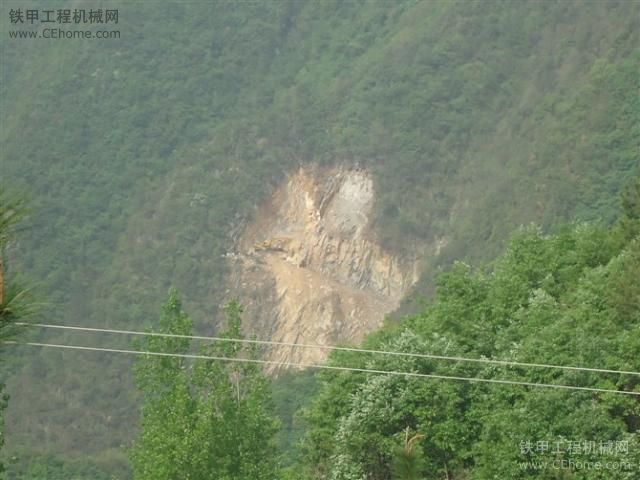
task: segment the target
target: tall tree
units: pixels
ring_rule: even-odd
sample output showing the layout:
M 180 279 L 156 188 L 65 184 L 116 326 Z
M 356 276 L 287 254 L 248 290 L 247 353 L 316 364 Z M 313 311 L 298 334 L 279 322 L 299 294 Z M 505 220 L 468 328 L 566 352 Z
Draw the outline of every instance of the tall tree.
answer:
M 402 446 L 396 448 L 393 454 L 391 467 L 394 480 L 420 480 L 422 468 L 424 463 L 422 451 L 418 441 L 425 436 L 421 434 L 415 434 L 409 437 L 409 426 L 405 431 L 405 438 Z
M 192 362 L 183 357 L 143 356 L 136 366 L 137 383 L 144 395 L 142 415 L 142 434 L 130 452 L 136 480 L 188 479 L 193 480 L 215 479 L 220 480 L 271 480 L 276 477 L 277 461 L 274 438 L 278 426 L 272 415 L 267 381 L 257 362 L 258 350 L 241 342 L 230 341 L 200 348 L 201 355 L 231 359 L 227 361 L 204 359 L 198 359 Z M 176 290 L 171 290 L 160 323 L 160 332 L 184 336 L 191 334 L 192 322 L 183 311 Z M 138 347 L 145 351 L 185 354 L 190 350 L 190 340 L 179 337 L 157 337 L 149 336 Z M 234 301 L 226 305 L 227 329 L 219 335 L 228 339 L 241 340 L 241 306 Z
M 15 321 L 24 317 L 31 313 L 34 305 L 29 296 L 29 291 L 21 286 L 15 281 L 9 281 L 9 276 L 5 274 L 6 263 L 5 258 L 7 246 L 14 240 L 17 225 L 24 215 L 24 201 L 16 195 L 12 195 L 0 185 L 0 340 L 6 340 L 12 333 L 9 328 Z M 3 421 L 2 412 L 7 407 L 8 397 L 4 392 L 4 384 L 0 383 L 0 448 L 4 443 L 4 433 L 2 429 Z M 0 462 L 0 472 L 4 471 L 4 467 Z
M 619 226 L 623 239 L 627 241 L 631 240 L 640 233 L 640 177 L 638 177 L 626 189 L 622 197 L 622 202 L 623 214 L 619 222 Z
M 23 201 L 17 197 L 12 195 L 0 186 L 0 329 L 4 327 L 10 323 L 11 319 L 18 316 L 19 309 L 15 309 L 16 303 L 16 293 L 13 289 L 9 287 L 5 274 L 5 254 L 6 248 L 15 237 L 16 226 L 19 222 L 23 215 L 24 207 Z

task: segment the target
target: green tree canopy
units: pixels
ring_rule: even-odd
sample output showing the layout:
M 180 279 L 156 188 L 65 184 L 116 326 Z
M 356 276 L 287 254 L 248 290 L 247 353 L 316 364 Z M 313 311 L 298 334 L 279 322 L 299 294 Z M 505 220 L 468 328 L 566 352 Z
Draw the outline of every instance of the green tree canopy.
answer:
M 608 479 L 637 479 L 640 419 L 639 398 L 623 395 L 429 379 L 342 372 L 323 376 L 325 382 L 305 415 L 308 423 L 303 464 L 309 478 L 333 480 L 412 478 Z M 513 236 L 504 254 L 488 267 L 476 268 L 460 263 L 439 278 L 437 297 L 421 314 L 408 318 L 396 333 L 372 336 L 367 348 L 472 358 L 599 368 L 640 372 L 640 239 L 620 240 L 618 226 L 607 229 L 580 223 L 560 228 L 555 235 L 546 235 L 537 227 L 520 228 Z M 379 355 L 355 358 L 333 354 L 332 363 L 398 371 L 579 386 L 631 392 L 640 392 L 638 375 L 430 360 L 423 358 Z M 622 467 L 606 472 L 570 467 L 563 470 L 535 469 L 530 462 L 554 462 L 615 462 Z M 406 429 L 426 435 L 413 443 L 425 460 L 411 473 L 411 456 L 397 447 L 406 437 Z M 592 447 L 571 448 L 571 441 Z M 605 445 L 625 446 L 616 450 L 606 449 Z M 632 218 L 633 208 L 622 221 Z
M 144 356 L 136 363 L 136 379 L 144 397 L 142 413 L 142 432 L 130 453 L 136 480 L 171 480 L 178 479 L 201 480 L 274 480 L 278 466 L 274 438 L 278 425 L 272 415 L 268 386 L 259 364 L 248 361 L 258 359 L 258 350 L 239 342 L 223 342 L 213 345 L 202 346 L 199 350 L 202 356 L 225 357 L 231 361 L 200 359 L 191 361 L 184 357 Z M 171 290 L 160 321 L 158 332 L 186 336 L 191 334 L 192 322 L 182 309 L 181 303 L 175 290 Z M 190 352 L 191 342 L 185 338 L 150 336 L 138 344 L 141 351 L 183 354 Z M 241 328 L 241 306 L 235 301 L 226 306 L 227 328 L 220 336 L 232 339 L 243 339 Z

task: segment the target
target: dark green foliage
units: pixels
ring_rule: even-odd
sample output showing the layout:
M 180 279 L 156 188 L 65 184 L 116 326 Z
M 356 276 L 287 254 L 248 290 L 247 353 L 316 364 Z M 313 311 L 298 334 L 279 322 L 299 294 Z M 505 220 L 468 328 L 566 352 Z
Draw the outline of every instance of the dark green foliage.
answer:
M 39 458 L 29 458 L 28 452 L 24 452 L 20 458 L 14 457 L 13 462 L 8 464 L 7 473 L 7 480 L 14 480 L 114 480 L 117 478 L 95 466 L 81 460 L 66 462 L 60 458 L 51 455 Z
M 628 241 L 640 235 L 640 176 L 635 181 L 628 186 L 622 198 L 623 215 L 620 221 L 620 230 L 623 241 Z
M 37 310 L 31 291 L 21 284 L 14 272 L 8 270 L 7 251 L 11 244 L 17 241 L 17 236 L 18 225 L 25 215 L 25 202 L 22 197 L 5 189 L 4 185 L 0 185 L 0 342 L 7 341 L 16 335 L 14 323 L 25 320 Z M 5 392 L 5 385 L 0 380 L 0 448 L 5 444 L 4 420 L 4 411 L 7 406 L 9 397 Z M 7 355 L 4 350 L 4 345 L 0 344 L 3 356 L 0 365 L 4 371 L 7 362 Z M 4 464 L 0 462 L 0 473 L 4 471 Z
M 287 463 L 292 463 L 298 455 L 296 448 L 305 430 L 305 424 L 299 413 L 300 409 L 308 404 L 311 397 L 316 393 L 318 385 L 315 371 L 282 371 L 270 383 L 274 407 L 274 412 L 282 424 L 277 436 L 279 451 L 288 454 L 284 459 Z
M 13 192 L 8 191 L 4 185 L 0 185 L 0 248 L 5 249 L 10 240 L 15 240 L 16 226 L 23 219 L 25 212 L 25 200 Z
M 619 395 L 396 377 L 344 373 L 328 376 L 307 414 L 306 453 L 301 465 L 313 479 L 342 479 L 363 478 L 386 480 L 395 471 L 396 478 L 531 478 L 550 479 L 562 474 L 578 479 L 597 479 L 602 472 L 581 468 L 535 469 L 529 461 L 616 462 L 625 466 L 606 472 L 608 478 L 635 479 L 640 411 L 636 398 Z M 486 271 L 459 264 L 438 279 L 438 295 L 422 314 L 406 319 L 403 329 L 374 345 L 377 349 L 525 362 L 639 371 L 640 296 L 637 288 L 640 260 L 638 239 L 620 246 L 617 226 L 608 230 L 577 223 L 549 236 L 533 227 L 517 231 L 505 252 Z M 582 386 L 640 392 L 638 376 L 441 361 L 380 355 L 367 361 L 365 366 L 377 369 Z M 628 452 L 562 452 L 554 456 L 550 448 L 535 450 L 536 441 L 552 445 L 569 441 L 624 442 Z M 416 444 L 425 455 L 418 472 L 399 477 L 398 468 L 410 466 L 410 455 L 398 450 L 398 440 L 406 439 L 408 430 L 425 434 Z M 347 363 L 359 365 L 355 358 Z
M 421 473 L 424 468 L 423 452 L 418 442 L 424 436 L 419 434 L 414 435 L 409 438 L 409 428 L 405 432 L 405 439 L 403 445 L 397 446 L 394 450 L 391 462 L 391 470 L 393 480 L 419 480 L 423 477 Z

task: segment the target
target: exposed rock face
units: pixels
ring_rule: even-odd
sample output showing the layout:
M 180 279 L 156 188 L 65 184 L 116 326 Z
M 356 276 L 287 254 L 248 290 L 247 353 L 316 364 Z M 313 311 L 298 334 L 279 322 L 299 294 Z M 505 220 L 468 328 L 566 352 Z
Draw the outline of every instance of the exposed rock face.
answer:
M 275 341 L 326 345 L 360 341 L 365 334 L 380 326 L 385 314 L 397 307 L 402 297 L 418 278 L 417 262 L 402 259 L 378 245 L 368 227 L 374 196 L 373 183 L 367 171 L 339 169 L 309 171 L 301 168 L 277 190 L 270 201 L 261 208 L 254 223 L 246 227 L 236 247 L 236 253 L 229 255 L 232 262 L 232 280 L 231 291 L 238 295 L 246 307 L 245 324 L 248 330 Z M 266 357 L 274 361 L 312 363 L 325 359 L 329 350 L 280 347 L 268 349 Z

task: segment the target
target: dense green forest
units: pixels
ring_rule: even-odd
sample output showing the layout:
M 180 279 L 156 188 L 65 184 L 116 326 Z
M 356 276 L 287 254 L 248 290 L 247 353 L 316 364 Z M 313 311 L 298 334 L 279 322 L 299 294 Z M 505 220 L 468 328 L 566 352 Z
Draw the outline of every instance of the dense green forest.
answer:
M 321 388 L 303 414 L 308 426 L 302 444 L 302 466 L 310 479 L 389 479 L 394 448 L 402 443 L 406 429 L 423 434 L 424 465 L 418 478 L 581 478 L 638 478 L 640 411 L 638 397 L 613 394 L 401 377 L 327 372 L 321 374 Z M 474 268 L 461 262 L 439 277 L 436 299 L 421 313 L 407 318 L 402 326 L 370 336 L 367 348 L 481 359 L 498 359 L 528 363 L 581 366 L 636 372 L 640 371 L 640 242 L 640 180 L 634 192 L 633 208 L 617 228 L 609 230 L 585 224 L 568 225 L 554 235 L 545 235 L 536 227 L 522 228 L 513 235 L 504 253 L 486 268 Z M 333 364 L 381 370 L 583 386 L 622 391 L 639 391 L 640 375 L 552 369 L 378 355 L 366 356 L 351 354 L 332 355 Z M 563 461 L 575 463 L 616 462 L 620 467 L 598 471 L 587 468 L 553 469 L 551 464 Z M 595 442 L 598 448 L 565 448 L 573 442 Z M 548 462 L 548 469 L 537 469 L 527 462 Z M 606 450 L 606 441 L 623 448 Z
M 376 185 L 375 232 L 385 246 L 402 253 L 437 237 L 448 240 L 439 256 L 427 259 L 422 278 L 392 323 L 366 340 L 368 347 L 638 371 L 638 199 L 627 193 L 625 214 L 618 199 L 640 170 L 640 4 L 636 1 L 322 1 L 108 2 L 119 11 L 119 38 L 100 41 L 35 41 L 9 38 L 9 10 L 26 6 L 9 0 L 0 3 L 0 180 L 28 199 L 29 210 L 18 242 L 7 252 L 10 268 L 36 283 L 48 305 L 40 315 L 48 323 L 137 329 L 163 328 L 157 311 L 175 285 L 197 333 L 225 330 L 225 254 L 238 230 L 287 173 L 301 164 L 361 166 L 371 170 Z M 638 465 L 638 404 L 631 397 L 333 372 L 289 374 L 270 380 L 273 406 L 262 391 L 268 418 L 279 417 L 282 428 L 273 438 L 291 478 L 391 478 L 392 453 L 406 445 L 406 436 L 421 435 L 413 457 L 422 457 L 422 476 L 435 478 L 554 478 L 552 472 L 517 471 L 521 440 L 629 440 L 627 460 Z M 10 479 L 127 478 L 145 468 L 131 456 L 131 448 L 145 448 L 145 388 L 136 389 L 134 360 L 122 355 L 5 347 L 1 371 L 11 397 L 7 412 L 5 459 Z M 511 378 L 634 390 L 634 377 L 484 366 L 340 354 L 330 358 L 333 364 L 444 374 Z M 128 339 L 87 334 L 53 334 L 31 329 L 20 338 L 130 348 Z M 565 478 L 602 478 L 583 470 Z M 54 8 L 75 8 L 77 3 L 63 0 Z
M 140 434 L 130 452 L 134 474 L 138 479 L 334 479 L 509 478 L 636 479 L 640 462 L 640 356 L 640 178 L 623 196 L 624 213 L 614 227 L 604 228 L 584 223 L 569 224 L 550 236 L 533 226 L 517 229 L 500 257 L 481 268 L 459 262 L 437 278 L 437 295 L 422 312 L 374 333 L 364 342 L 365 349 L 430 355 L 426 357 L 338 351 L 331 356 L 329 366 L 392 372 L 408 372 L 413 376 L 330 370 L 315 374 L 317 386 L 310 385 L 298 374 L 276 381 L 272 389 L 257 363 L 219 362 L 207 356 L 249 361 L 260 359 L 258 347 L 235 342 L 201 345 L 198 359 L 144 356 L 135 363 L 137 385 L 144 394 Z M 273 400 L 281 389 L 307 400 L 294 419 L 305 427 L 283 451 L 276 448 L 276 430 L 288 427 L 277 422 Z M 175 291 L 171 291 L 155 334 L 191 335 L 193 325 Z M 150 337 L 136 344 L 139 350 L 180 355 L 190 354 L 190 339 Z M 51 459 L 34 465 L 22 478 L 67 478 L 70 473 L 61 462 Z M 220 337 L 241 340 L 241 306 L 232 302 L 226 306 L 227 324 Z M 462 378 L 531 383 L 527 386 L 466 382 Z M 459 380 L 420 378 L 416 375 L 455 377 Z M 86 478 L 110 478 L 85 470 Z M 466 362 L 463 358 L 495 360 L 500 362 Z M 557 385 L 583 388 L 579 390 L 550 388 Z M 408 451 L 409 434 L 416 445 Z M 599 469 L 579 466 L 601 464 Z M 578 367 L 567 369 L 547 365 Z M 551 465 L 579 465 L 560 468 Z
M 609 229 L 582 223 L 569 224 L 551 236 L 532 226 L 515 231 L 504 253 L 486 267 L 474 268 L 460 261 L 438 278 L 436 298 L 420 313 L 370 336 L 364 344 L 368 350 L 429 354 L 430 358 L 354 352 L 333 353 L 329 366 L 416 374 L 547 384 L 547 388 L 345 371 L 324 371 L 318 375 L 319 387 L 298 414 L 306 430 L 281 478 L 291 479 L 546 478 L 636 478 L 640 464 L 640 405 L 640 220 L 640 178 L 623 196 L 624 214 L 615 226 Z M 275 426 L 264 378 L 255 364 L 226 364 L 202 359 L 189 366 L 184 359 L 149 358 L 139 362 L 137 377 L 146 396 L 142 423 L 143 435 L 132 452 L 137 478 L 275 478 L 273 434 Z M 190 335 L 192 326 L 173 291 L 168 301 L 159 330 L 164 333 Z M 189 341 L 159 338 L 142 345 L 144 351 L 188 353 Z M 257 359 L 257 349 L 243 355 L 241 344 L 226 343 L 199 352 L 229 358 Z M 228 305 L 229 326 L 222 336 L 241 339 L 239 305 Z M 416 450 L 404 459 L 405 468 L 393 467 L 409 436 L 417 440 Z M 520 362 L 516 365 L 444 360 L 435 356 Z M 596 470 L 588 468 L 552 468 L 563 463 L 614 465 Z M 605 369 L 609 372 L 540 366 L 541 358 L 548 365 Z M 288 379 L 288 395 L 301 395 L 300 386 Z M 576 386 L 587 390 L 556 389 L 553 385 Z M 533 467 L 547 462 L 548 468 Z

